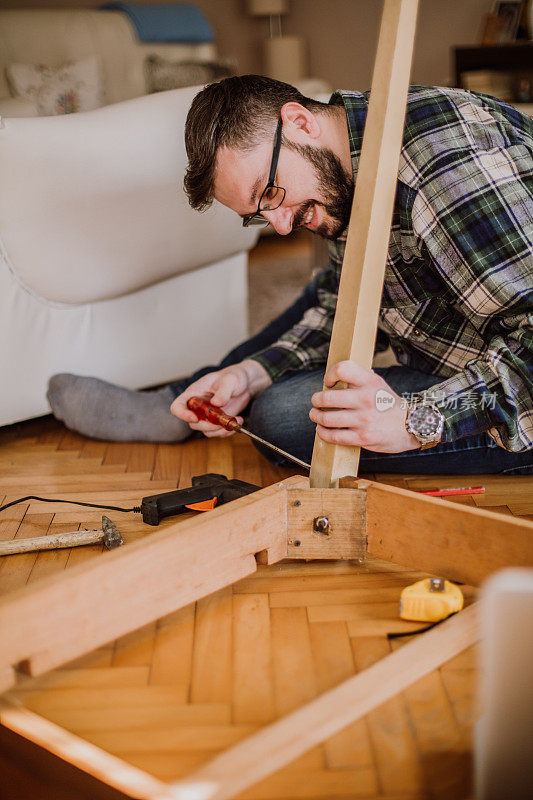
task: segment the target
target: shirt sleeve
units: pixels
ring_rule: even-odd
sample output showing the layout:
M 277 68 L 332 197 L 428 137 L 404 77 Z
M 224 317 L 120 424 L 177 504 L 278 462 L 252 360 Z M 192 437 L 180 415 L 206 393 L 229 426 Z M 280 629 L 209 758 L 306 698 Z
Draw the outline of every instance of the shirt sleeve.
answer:
M 266 370 L 273 381 L 279 380 L 285 373 L 296 371 L 314 371 L 325 367 L 327 360 L 337 300 L 338 288 L 346 237 L 343 236 L 329 244 L 330 263 L 328 268 L 322 271 L 317 278 L 317 289 L 318 305 L 308 309 L 300 321 L 269 347 L 254 354 L 250 357 L 259 362 Z
M 533 448 L 533 415 L 531 386 L 533 370 L 533 352 L 532 315 L 526 315 L 517 324 L 517 328 L 505 336 L 496 336 L 491 340 L 487 356 L 470 361 L 463 370 L 428 390 L 425 399 L 431 399 L 436 403 L 445 416 L 443 441 L 454 441 L 464 436 L 487 432 L 499 446 L 511 451 L 520 452 Z
M 512 141 L 488 122 L 483 127 L 483 141 L 473 141 L 471 148 L 457 155 L 453 167 L 443 168 L 446 175 L 428 179 L 420 189 L 413 208 L 413 223 L 433 264 L 452 289 L 454 310 L 465 319 L 464 328 L 457 341 L 457 361 L 464 361 L 460 370 L 428 391 L 446 417 L 443 441 L 453 441 L 464 436 L 486 431 L 500 447 L 517 452 L 533 448 L 533 141 Z M 476 356 L 468 360 L 468 335 Z

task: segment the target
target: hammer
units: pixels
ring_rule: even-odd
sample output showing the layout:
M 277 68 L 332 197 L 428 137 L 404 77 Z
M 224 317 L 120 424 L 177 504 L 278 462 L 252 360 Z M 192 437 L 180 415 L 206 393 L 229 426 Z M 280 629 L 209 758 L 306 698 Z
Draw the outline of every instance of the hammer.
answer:
M 107 516 L 102 515 L 102 528 L 98 530 L 92 530 L 80 532 L 70 532 L 45 536 L 10 540 L 0 543 L 0 556 L 25 552 L 75 547 L 85 545 L 94 544 L 102 542 L 108 550 L 124 545 L 123 538 L 115 525 Z

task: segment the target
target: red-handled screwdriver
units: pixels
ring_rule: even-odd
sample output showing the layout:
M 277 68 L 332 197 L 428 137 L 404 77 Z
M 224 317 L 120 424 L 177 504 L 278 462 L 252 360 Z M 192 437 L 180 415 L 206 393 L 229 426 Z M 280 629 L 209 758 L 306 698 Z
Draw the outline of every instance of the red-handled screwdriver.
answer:
M 301 460 L 270 443 L 241 426 L 235 417 L 230 416 L 226 414 L 219 408 L 213 405 L 206 399 L 200 397 L 194 396 L 188 399 L 187 404 L 188 408 L 195 413 L 200 421 L 204 420 L 220 426 L 229 431 L 241 432 L 304 468 L 310 471 L 311 465 Z

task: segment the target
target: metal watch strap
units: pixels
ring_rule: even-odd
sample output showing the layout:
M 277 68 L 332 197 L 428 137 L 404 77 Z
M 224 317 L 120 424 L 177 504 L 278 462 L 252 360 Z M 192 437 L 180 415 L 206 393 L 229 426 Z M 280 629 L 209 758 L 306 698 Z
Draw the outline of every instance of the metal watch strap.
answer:
M 436 446 L 436 445 L 440 444 L 440 438 L 439 440 L 422 444 L 420 444 L 420 450 L 426 450 Z

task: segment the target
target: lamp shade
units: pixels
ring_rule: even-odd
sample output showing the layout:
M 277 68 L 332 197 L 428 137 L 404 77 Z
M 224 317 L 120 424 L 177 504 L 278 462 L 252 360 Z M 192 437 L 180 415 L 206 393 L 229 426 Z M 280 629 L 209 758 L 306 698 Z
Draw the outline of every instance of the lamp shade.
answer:
M 292 83 L 299 81 L 305 74 L 305 48 L 303 38 L 296 36 L 289 36 L 285 37 L 277 37 L 266 39 L 264 43 L 264 57 L 267 76 L 277 80 Z
M 273 16 L 285 14 L 288 12 L 288 0 L 247 0 L 247 9 L 249 14 L 253 16 Z

